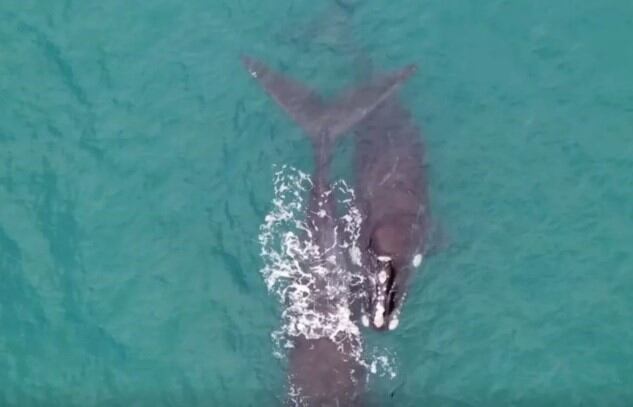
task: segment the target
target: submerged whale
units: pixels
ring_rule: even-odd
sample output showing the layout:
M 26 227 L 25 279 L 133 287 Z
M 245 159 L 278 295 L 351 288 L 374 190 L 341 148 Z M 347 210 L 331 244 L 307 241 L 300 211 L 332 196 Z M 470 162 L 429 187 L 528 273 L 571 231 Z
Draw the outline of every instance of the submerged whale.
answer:
M 344 232 L 340 228 L 337 215 L 336 200 L 329 181 L 329 167 L 332 149 L 338 136 L 350 131 L 397 91 L 398 87 L 416 70 L 412 65 L 393 73 L 378 77 L 366 84 L 343 93 L 329 103 L 323 100 L 315 91 L 271 69 L 262 62 L 247 56 L 242 56 L 242 63 L 251 75 L 283 109 L 303 128 L 312 142 L 314 154 L 314 169 L 306 216 L 306 237 L 317 249 L 317 254 L 305 266 L 313 276 L 313 286 L 310 295 L 312 311 L 317 318 L 334 316 L 337 312 L 338 295 L 345 295 L 350 260 L 340 243 Z M 325 335 L 301 335 L 292 338 L 292 347 L 289 352 L 289 379 L 292 398 L 291 403 L 309 406 L 355 406 L 360 405 L 366 378 L 365 369 L 353 351 L 358 345 L 351 336 L 332 337 Z

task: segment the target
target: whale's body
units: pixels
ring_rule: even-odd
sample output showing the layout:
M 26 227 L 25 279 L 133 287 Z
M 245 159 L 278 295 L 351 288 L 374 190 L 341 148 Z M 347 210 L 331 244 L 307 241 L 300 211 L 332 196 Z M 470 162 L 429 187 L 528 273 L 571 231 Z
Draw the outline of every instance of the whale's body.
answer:
M 366 325 L 370 324 L 377 329 L 395 329 L 411 277 L 422 262 L 427 250 L 430 225 L 426 177 L 424 165 L 424 150 L 419 130 L 413 121 L 409 112 L 399 100 L 397 95 L 392 95 L 369 114 L 355 129 L 356 150 L 355 161 L 356 184 L 355 189 L 363 216 L 360 246 L 364 256 L 365 269 L 368 274 L 366 291 L 369 295 L 367 311 L 363 318 Z

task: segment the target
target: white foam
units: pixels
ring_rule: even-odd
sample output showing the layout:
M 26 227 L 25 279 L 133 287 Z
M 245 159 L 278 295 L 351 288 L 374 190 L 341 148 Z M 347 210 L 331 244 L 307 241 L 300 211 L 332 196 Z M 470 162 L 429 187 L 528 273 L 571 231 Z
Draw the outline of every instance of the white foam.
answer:
M 377 375 L 381 377 L 387 376 L 391 379 L 394 379 L 397 375 L 395 364 L 395 355 L 391 354 L 387 351 L 383 349 L 374 348 L 373 353 L 370 357 L 371 359 L 370 367 L 369 368 L 372 374 Z
M 312 229 L 305 221 L 307 206 L 306 198 L 313 185 L 309 175 L 295 169 L 284 166 L 275 173 L 273 181 L 275 191 L 272 209 L 261 226 L 259 238 L 264 266 L 261 273 L 271 294 L 276 295 L 283 306 L 281 328 L 273 334 L 277 349 L 283 349 L 291 336 L 303 335 L 308 338 L 327 336 L 340 343 L 342 338 L 351 338 L 353 342 L 360 342 L 359 328 L 352 322 L 349 306 L 351 295 L 349 288 L 352 281 L 363 280 L 360 271 L 344 270 L 342 265 L 337 264 L 336 252 L 340 247 L 320 248 L 312 239 Z M 334 183 L 331 191 L 326 191 L 324 199 L 334 192 L 344 200 L 338 204 L 342 211 L 341 222 L 343 233 L 339 240 L 347 252 L 356 253 L 355 262 L 360 263 L 360 252 L 357 242 L 360 231 L 360 213 L 354 206 L 353 191 L 343 182 Z M 328 307 L 327 312 L 315 312 L 315 302 L 311 294 L 317 285 L 321 296 L 326 295 Z M 320 209 L 316 216 L 327 217 L 325 210 Z
M 350 247 L 348 251 L 351 260 L 354 265 L 360 266 L 362 265 L 361 261 L 362 261 L 360 249 L 357 247 Z
M 359 328 L 351 319 L 350 303 L 353 299 L 350 287 L 366 283 L 362 267 L 353 267 L 349 271 L 337 266 L 335 250 L 345 250 L 355 266 L 362 266 L 362 255 L 358 244 L 362 217 L 356 206 L 353 190 L 341 181 L 334 183 L 331 191 L 326 191 L 325 197 L 336 192 L 337 204 L 341 213 L 338 220 L 340 225 L 339 247 L 325 248 L 325 254 L 313 239 L 312 228 L 305 222 L 309 192 L 313 185 L 309 175 L 286 165 L 276 169 L 273 179 L 274 195 L 271 212 L 266 215 L 259 234 L 260 252 L 264 264 L 261 273 L 269 292 L 276 297 L 282 307 L 280 328 L 272 333 L 276 357 L 284 357 L 288 349 L 293 347 L 293 337 L 302 335 L 309 339 L 327 337 L 341 346 L 347 345 L 346 351 L 364 366 L 376 365 L 375 360 L 366 361 L 363 357 L 363 346 Z M 318 285 L 321 295 L 327 295 L 328 312 L 317 311 L 312 293 Z M 382 309 L 378 318 L 373 318 L 374 325 L 381 326 L 385 323 Z M 357 300 L 365 300 L 366 290 L 355 290 Z M 370 326 L 370 315 L 362 315 L 361 324 Z M 324 209 L 319 209 L 318 216 L 328 216 Z

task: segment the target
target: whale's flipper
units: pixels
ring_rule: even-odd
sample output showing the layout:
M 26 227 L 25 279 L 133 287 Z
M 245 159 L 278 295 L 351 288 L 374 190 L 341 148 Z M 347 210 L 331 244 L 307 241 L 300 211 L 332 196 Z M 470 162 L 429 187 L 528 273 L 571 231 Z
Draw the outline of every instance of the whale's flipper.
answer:
M 265 89 L 278 104 L 308 133 L 313 137 L 321 136 L 325 133 L 332 139 L 339 135 L 348 131 L 361 121 L 381 103 L 395 92 L 403 82 L 411 76 L 416 70 L 415 65 L 409 65 L 398 71 L 375 78 L 370 82 L 344 92 L 331 103 L 325 103 L 321 97 L 314 91 L 296 81 L 270 69 L 266 64 L 251 57 L 243 56 L 242 61 L 247 70 Z

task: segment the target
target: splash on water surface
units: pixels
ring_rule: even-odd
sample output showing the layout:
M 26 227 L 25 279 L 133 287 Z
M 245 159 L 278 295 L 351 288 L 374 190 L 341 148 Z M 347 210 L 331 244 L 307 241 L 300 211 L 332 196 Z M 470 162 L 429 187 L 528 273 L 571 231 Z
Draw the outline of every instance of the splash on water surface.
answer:
M 351 354 L 370 374 L 395 376 L 393 365 L 394 357 L 376 348 L 363 354 L 363 343 L 359 327 L 353 320 L 350 306 L 353 301 L 363 301 L 364 290 L 352 290 L 363 285 L 365 277 L 361 271 L 360 250 L 358 244 L 361 225 L 361 215 L 355 204 L 354 190 L 342 180 L 334 182 L 325 194 L 335 194 L 338 210 L 339 238 L 337 247 L 326 248 L 325 257 L 311 238 L 311 231 L 306 222 L 309 193 L 312 187 L 311 175 L 285 165 L 276 170 L 273 178 L 274 196 L 271 209 L 260 228 L 259 239 L 264 266 L 261 271 L 269 292 L 277 298 L 282 307 L 280 327 L 272 333 L 276 357 L 284 358 L 286 348 L 292 348 L 293 338 L 302 335 L 309 339 L 327 337 L 337 344 L 352 344 Z M 327 286 L 319 288 L 318 296 L 326 295 L 331 312 L 324 313 L 315 311 L 315 291 L 317 284 L 325 282 Z M 345 264 L 335 264 L 334 250 L 343 250 L 350 260 Z

